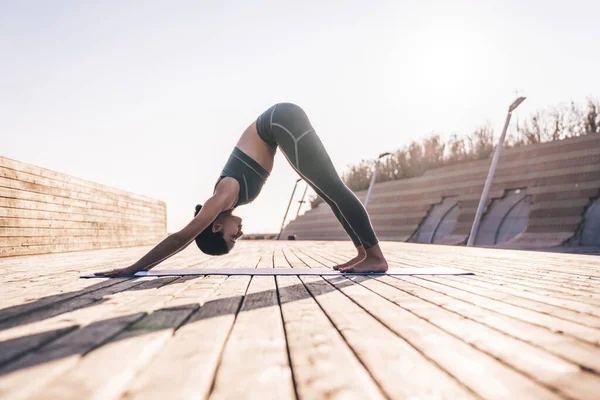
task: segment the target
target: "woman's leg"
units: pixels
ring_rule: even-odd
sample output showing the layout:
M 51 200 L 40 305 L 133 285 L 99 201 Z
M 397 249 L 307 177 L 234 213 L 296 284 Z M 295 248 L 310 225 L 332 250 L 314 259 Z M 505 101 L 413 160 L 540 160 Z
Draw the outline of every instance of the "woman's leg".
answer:
M 326 197 L 322 191 L 311 182 L 307 181 L 307 184 L 314 190 L 316 194 L 324 200 L 330 207 L 336 218 L 340 223 L 356 247 L 362 246 L 362 244 L 357 236 L 351 228 L 347 221 L 345 220 L 336 204 L 330 199 Z
M 366 252 L 362 244 L 356 235 L 350 227 L 347 221 L 342 216 L 340 211 L 336 204 L 331 200 L 325 197 L 324 193 L 319 190 L 315 185 L 307 181 L 307 184 L 314 190 L 316 194 L 324 200 L 330 207 L 336 218 L 340 223 L 352 241 L 357 250 L 357 256 L 350 260 L 342 264 L 335 265 L 333 269 L 337 270 L 343 268 L 353 265 L 360 261 L 364 260 L 366 256 Z
M 301 108 L 293 104 L 287 103 L 281 103 L 272 107 L 260 116 L 256 126 L 275 140 L 294 169 L 299 173 L 302 178 L 318 189 L 325 200 L 336 205 L 342 219 L 346 221 L 351 231 L 366 250 L 366 258 L 356 264 L 339 269 L 345 272 L 355 271 L 359 272 L 382 271 L 387 270 L 387 263 L 378 245 L 378 241 L 365 208 L 361 202 L 339 177 L 322 143 L 312 127 L 308 118 Z

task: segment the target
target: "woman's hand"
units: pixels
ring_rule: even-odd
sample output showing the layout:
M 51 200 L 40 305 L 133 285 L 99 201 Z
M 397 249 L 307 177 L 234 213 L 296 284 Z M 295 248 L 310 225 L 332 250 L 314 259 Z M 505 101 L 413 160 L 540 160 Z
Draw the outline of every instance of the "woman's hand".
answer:
M 94 273 L 94 275 L 99 276 L 113 277 L 123 275 L 132 275 L 139 271 L 141 269 L 132 265 L 128 267 L 119 269 L 115 269 L 107 271 Z
M 226 181 L 225 178 L 217 188 L 215 194 L 209 199 L 206 202 L 196 217 L 185 227 L 180 231 L 170 235 L 163 240 L 144 256 L 131 266 L 124 268 L 95 273 L 94 275 L 98 276 L 113 277 L 121 275 L 132 275 L 141 270 L 149 270 L 163 261 L 187 247 L 196 237 L 216 219 L 221 212 L 226 210 L 234 201 L 239 191 L 239 185 L 232 190 L 231 182 L 237 182 L 232 179 Z M 229 185 L 222 184 L 225 181 L 230 183 Z

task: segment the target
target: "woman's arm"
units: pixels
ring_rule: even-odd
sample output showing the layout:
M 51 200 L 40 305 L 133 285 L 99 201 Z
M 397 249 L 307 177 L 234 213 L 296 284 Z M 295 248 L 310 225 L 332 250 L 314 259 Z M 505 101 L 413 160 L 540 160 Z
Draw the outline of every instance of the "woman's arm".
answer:
M 231 197 L 227 191 L 217 190 L 213 196 L 205 203 L 198 214 L 188 225 L 178 232 L 170 235 L 162 241 L 134 264 L 126 268 L 118 269 L 97 273 L 96 275 L 112 276 L 133 274 L 141 270 L 149 270 L 168 258 L 184 249 L 205 229 L 216 219 L 219 214 L 227 209 L 231 207 Z

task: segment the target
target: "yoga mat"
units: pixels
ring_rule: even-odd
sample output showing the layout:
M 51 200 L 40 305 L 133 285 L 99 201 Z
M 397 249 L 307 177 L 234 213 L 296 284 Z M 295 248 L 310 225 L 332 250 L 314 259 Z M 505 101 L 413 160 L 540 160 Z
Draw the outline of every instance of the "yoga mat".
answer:
M 386 273 L 344 273 L 328 268 L 211 268 L 193 269 L 140 271 L 132 275 L 121 275 L 116 277 L 136 277 L 169 276 L 220 275 L 273 276 L 278 275 L 282 276 L 315 275 L 320 276 L 324 275 L 329 276 L 380 276 L 387 275 L 391 276 L 414 275 L 474 275 L 474 273 L 453 268 L 439 267 L 433 267 L 431 268 L 390 268 Z M 82 275 L 81 278 L 105 278 L 104 276 L 88 275 Z

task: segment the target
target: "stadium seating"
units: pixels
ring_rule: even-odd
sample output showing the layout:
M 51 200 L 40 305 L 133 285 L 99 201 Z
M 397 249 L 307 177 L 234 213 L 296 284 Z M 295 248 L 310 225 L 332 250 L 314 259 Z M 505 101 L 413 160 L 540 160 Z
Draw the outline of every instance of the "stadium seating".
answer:
M 559 141 L 504 149 L 500 158 L 478 235 L 475 243 L 484 246 L 511 247 L 545 247 L 569 243 L 578 244 L 573 238 L 579 235 L 586 244 L 593 240 L 600 224 L 585 220 L 584 215 L 597 219 L 600 207 L 596 200 L 600 194 L 600 134 L 592 134 Z M 445 244 L 463 244 L 467 240 L 490 164 L 490 158 L 429 170 L 422 177 L 377 183 L 373 189 L 367 209 L 380 240 L 410 241 Z M 322 203 L 286 225 L 281 238 L 295 235 L 297 239 L 348 239 L 326 203 Z M 363 201 L 367 191 L 355 193 Z

